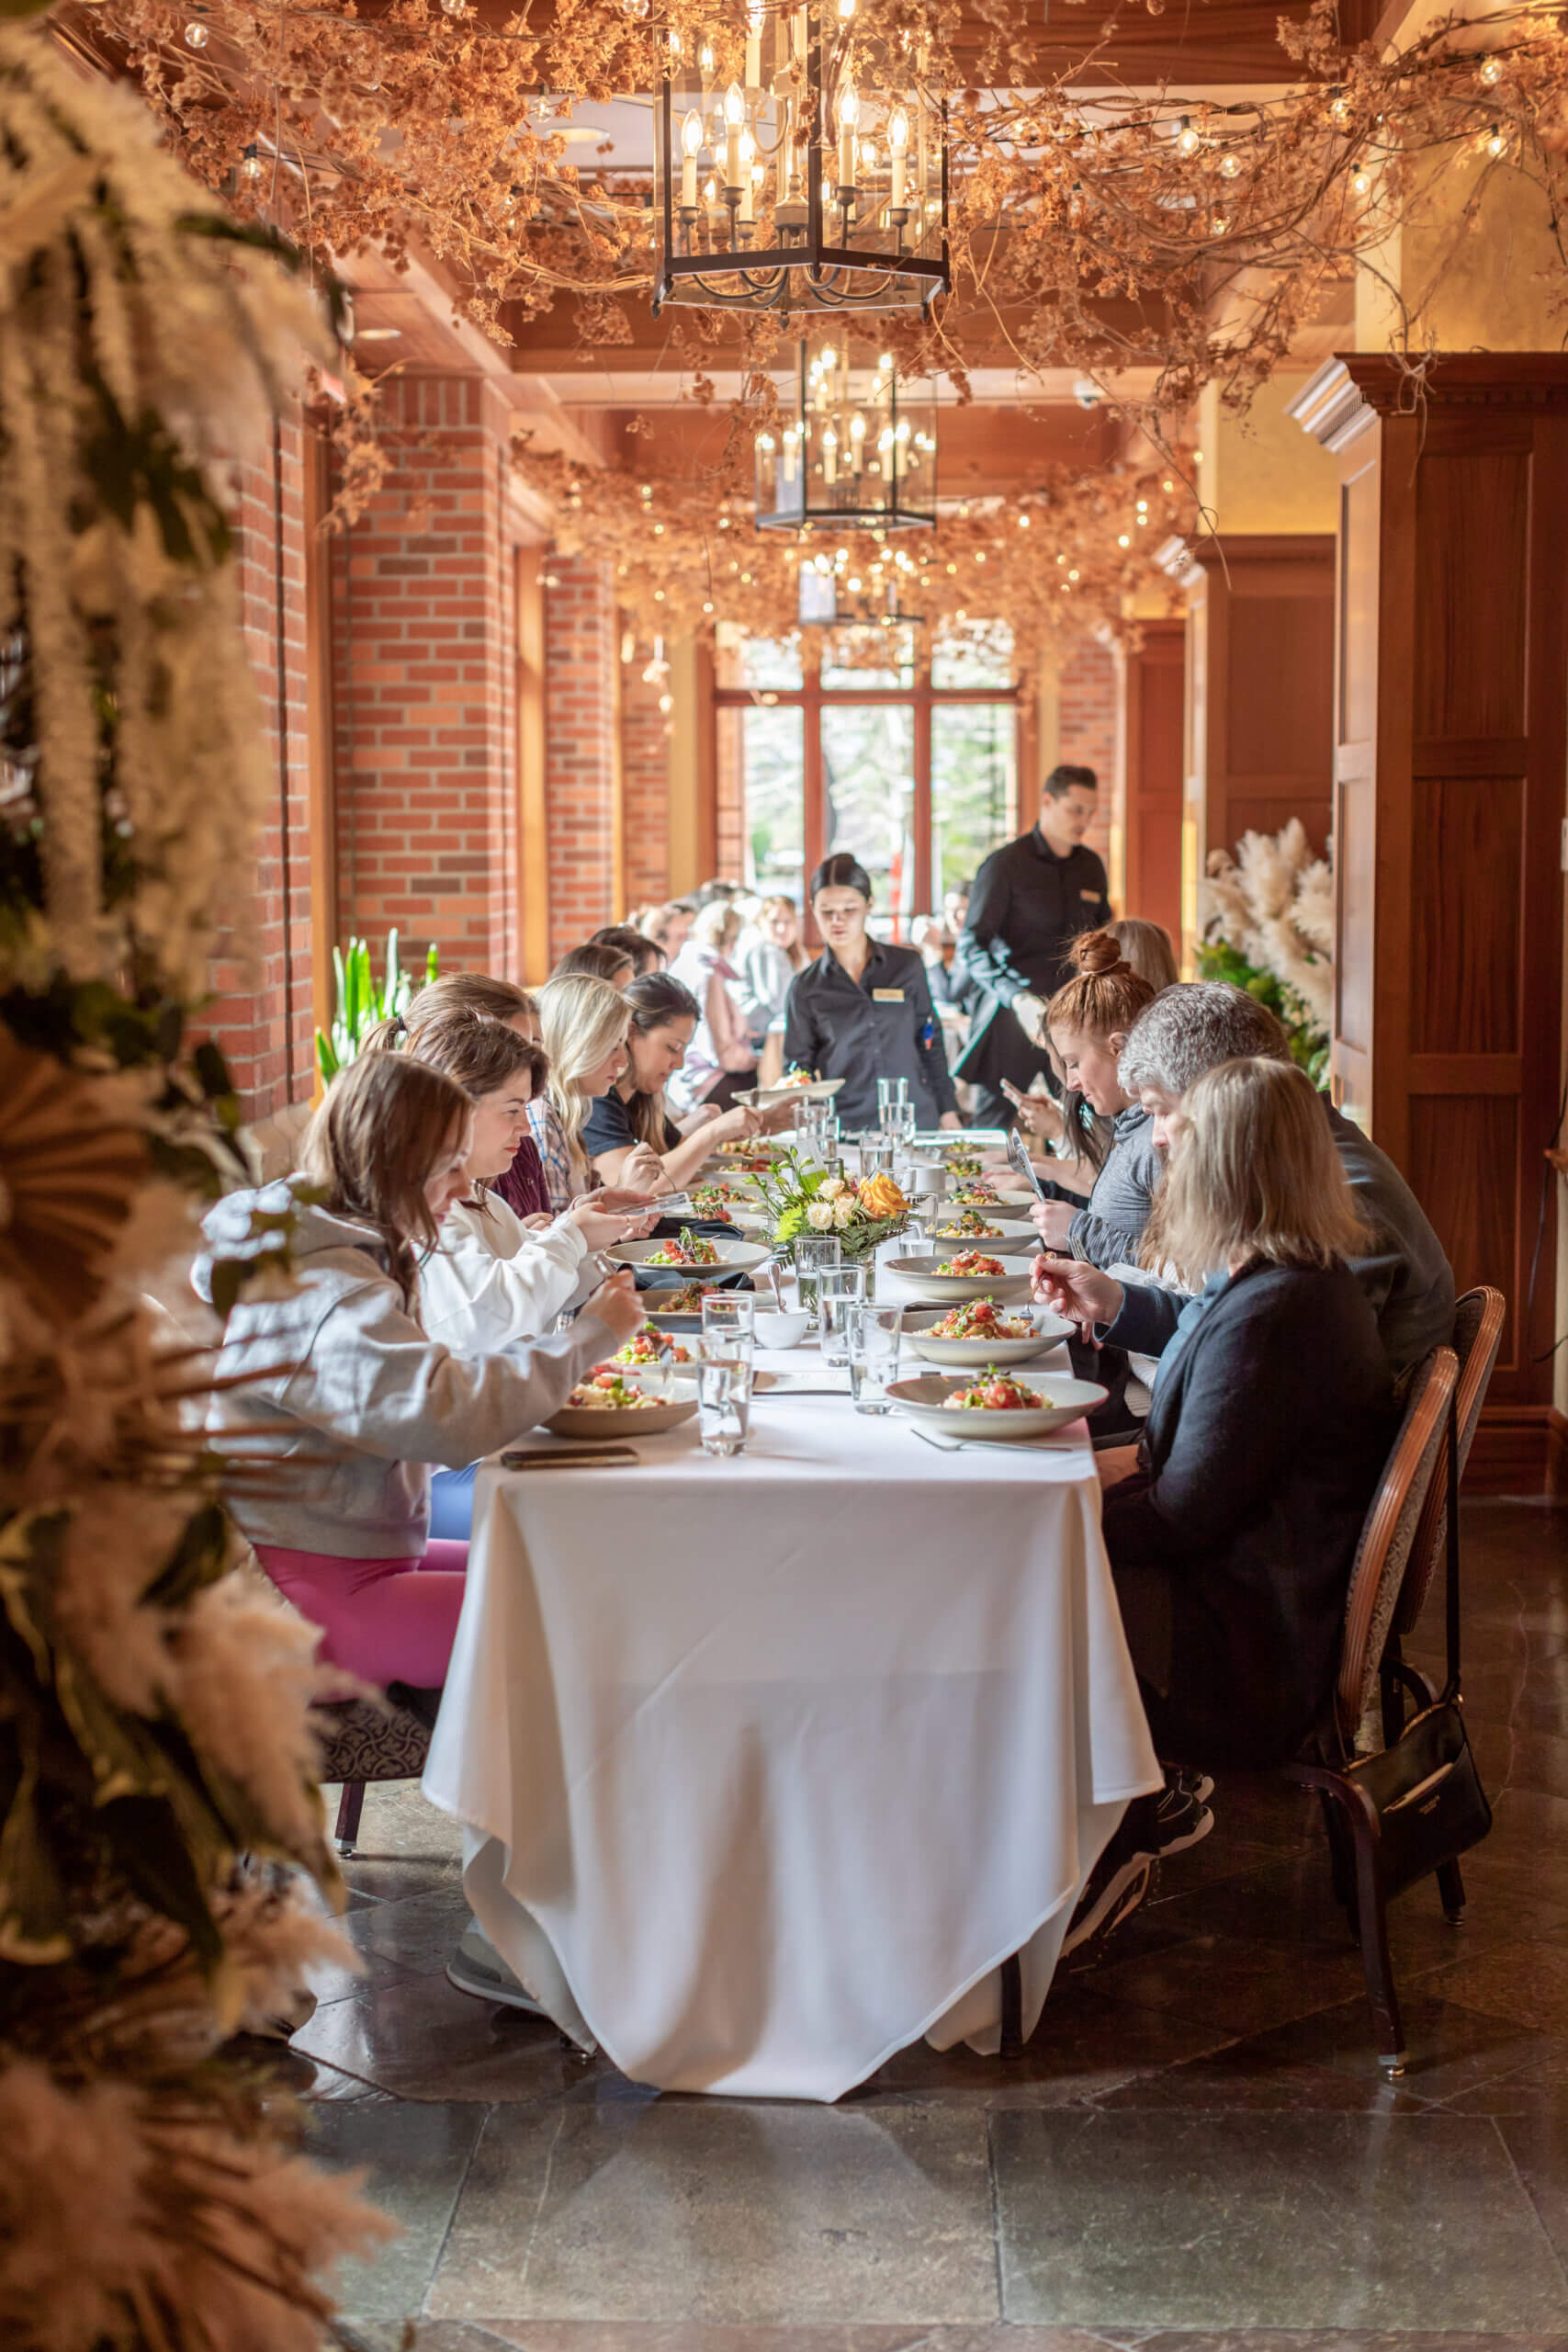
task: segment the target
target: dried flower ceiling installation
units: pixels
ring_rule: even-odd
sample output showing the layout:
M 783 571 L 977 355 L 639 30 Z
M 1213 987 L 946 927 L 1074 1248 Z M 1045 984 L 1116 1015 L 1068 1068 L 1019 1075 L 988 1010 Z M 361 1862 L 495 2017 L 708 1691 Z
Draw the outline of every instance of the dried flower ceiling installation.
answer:
M 612 364 L 663 303 L 667 354 L 700 399 L 728 374 L 748 473 L 753 440 L 777 432 L 810 308 L 880 309 L 875 333 L 907 378 L 930 377 L 964 402 L 979 370 L 1008 370 L 1018 398 L 1068 370 L 1128 417 L 1126 462 L 1187 481 L 1182 422 L 1207 384 L 1241 411 L 1359 269 L 1387 279 L 1397 343 L 1418 375 L 1429 333 L 1384 259 L 1404 220 L 1441 209 L 1461 242 L 1500 177 L 1518 175 L 1555 225 L 1568 184 L 1568 47 L 1555 8 L 1528 6 L 1432 24 L 1394 54 L 1344 40 L 1334 0 L 1280 19 L 1278 79 L 1183 88 L 1136 68 L 1165 0 L 1111 0 L 1108 16 L 1073 3 L 1044 19 L 1037 0 L 367 0 L 260 7 L 243 0 L 78 0 L 62 12 L 73 40 L 140 84 L 177 156 L 242 214 L 266 218 L 326 268 L 369 250 L 399 269 L 416 254 L 437 266 L 458 311 L 502 345 L 526 340 L 559 304 L 565 337 Z M 561 512 L 569 533 L 587 513 L 618 537 L 626 578 L 669 570 L 671 548 L 653 537 L 634 482 L 609 470 Z M 1043 615 L 1066 605 L 1068 583 L 1098 615 L 1118 567 L 1120 529 L 1089 562 L 1053 488 L 1049 571 L 1078 577 L 1021 589 Z M 793 568 L 790 555 L 760 550 L 696 594 L 677 568 L 663 595 L 700 617 L 765 582 Z M 947 499 L 923 572 L 963 581 L 991 522 Z M 705 580 L 727 476 L 694 473 L 677 528 Z M 1183 17 L 1224 58 L 1224 7 L 1198 0 Z M 374 433 L 373 404 L 361 401 L 348 437 Z M 542 489 L 555 477 L 530 456 L 525 466 Z M 1121 497 L 1116 477 L 1080 502 Z

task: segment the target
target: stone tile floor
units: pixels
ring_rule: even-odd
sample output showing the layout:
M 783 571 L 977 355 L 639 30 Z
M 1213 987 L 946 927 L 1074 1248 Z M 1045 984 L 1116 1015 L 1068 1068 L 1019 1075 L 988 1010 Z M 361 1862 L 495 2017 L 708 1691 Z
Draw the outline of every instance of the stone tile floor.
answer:
M 453 1992 L 441 1971 L 465 1919 L 454 1830 L 408 1786 L 369 1792 L 346 1927 L 365 1972 L 323 1971 L 318 2010 L 284 2063 L 322 2161 L 368 2167 L 371 2191 L 404 2225 L 397 2245 L 343 2278 L 346 2342 L 373 2352 L 1568 2352 L 1568 1515 L 1533 1503 L 1467 1505 L 1467 1679 L 1475 1745 L 1497 1815 L 1492 1838 L 1464 1863 L 1470 1913 L 1452 1929 L 1427 1887 L 1401 1897 L 1391 1917 L 1411 2064 L 1396 2087 L 1377 2077 L 1357 1957 L 1332 1896 L 1312 1804 L 1268 1781 L 1222 1780 L 1211 1839 L 1177 1862 L 1096 1970 L 1060 1984 L 1021 2064 L 910 2049 L 836 2109 L 655 2097 L 563 2049 L 552 2030 Z

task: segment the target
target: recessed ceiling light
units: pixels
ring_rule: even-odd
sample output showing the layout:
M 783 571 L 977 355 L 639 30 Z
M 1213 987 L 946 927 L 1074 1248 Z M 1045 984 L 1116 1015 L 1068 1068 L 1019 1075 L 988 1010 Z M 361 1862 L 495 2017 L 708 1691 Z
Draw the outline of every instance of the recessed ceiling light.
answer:
M 402 330 L 390 326 L 359 328 L 355 340 L 362 343 L 382 341 L 400 338 Z

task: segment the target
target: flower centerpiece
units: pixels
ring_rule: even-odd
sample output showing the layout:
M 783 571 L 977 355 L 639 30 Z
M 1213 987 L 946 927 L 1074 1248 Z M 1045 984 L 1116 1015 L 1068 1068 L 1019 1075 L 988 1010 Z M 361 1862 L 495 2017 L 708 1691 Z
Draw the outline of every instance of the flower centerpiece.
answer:
M 773 1219 L 774 1247 L 789 1250 L 802 1234 L 837 1234 L 845 1257 L 869 1256 L 880 1242 L 902 1231 L 908 1223 L 910 1204 L 891 1176 L 883 1171 L 855 1183 L 825 1169 L 807 1167 L 795 1150 L 785 1150 L 767 1174 L 758 1173 L 750 1181 Z

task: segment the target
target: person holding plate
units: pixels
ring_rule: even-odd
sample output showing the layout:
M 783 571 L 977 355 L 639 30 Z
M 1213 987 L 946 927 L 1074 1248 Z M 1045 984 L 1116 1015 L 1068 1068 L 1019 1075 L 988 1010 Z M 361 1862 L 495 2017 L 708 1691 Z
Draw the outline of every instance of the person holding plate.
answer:
M 820 1079 L 843 1079 L 834 1107 L 846 1128 L 875 1126 L 878 1118 L 877 1079 L 905 1078 L 919 1127 L 958 1128 L 961 1125 L 953 1081 L 922 958 L 918 950 L 877 940 L 867 929 L 873 892 L 870 877 L 856 859 L 840 852 L 825 859 L 811 878 L 811 908 L 825 943 L 823 952 L 795 977 L 785 1003 L 784 1066 L 814 1070 Z

